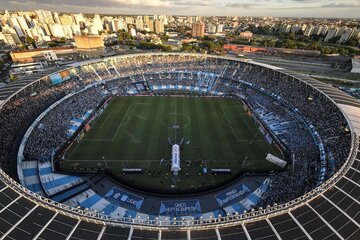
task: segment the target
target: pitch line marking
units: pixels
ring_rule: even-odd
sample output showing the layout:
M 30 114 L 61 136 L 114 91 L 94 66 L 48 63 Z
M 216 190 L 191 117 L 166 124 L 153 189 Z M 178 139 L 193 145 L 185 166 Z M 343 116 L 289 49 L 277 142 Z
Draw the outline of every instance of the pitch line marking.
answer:
M 179 115 L 181 115 L 185 117 L 186 119 L 187 117 L 188 122 L 184 126 L 179 128 L 179 129 L 183 129 L 187 127 L 191 124 L 191 120 L 189 116 L 187 114 L 183 113 L 179 113 Z M 162 124 L 163 126 L 170 129 L 174 129 L 170 126 L 166 126 L 165 122 L 164 124 L 164 119 L 163 117 Z M 170 112 L 172 113 L 169 113 L 165 116 L 169 115 L 173 115 L 177 114 L 174 112 Z
M 113 109 L 113 110 L 110 109 L 114 106 L 114 108 L 128 107 L 132 105 L 112 105 L 108 108 L 110 111 L 109 113 L 106 113 L 107 115 L 104 121 L 103 122 L 101 128 L 104 124 L 104 123 L 113 112 L 117 110 Z M 105 110 L 104 113 L 100 114 L 101 115 L 105 114 Z
M 68 159 L 72 158 L 71 157 L 75 152 L 79 146 L 80 145 L 80 141 L 79 143 L 78 141 L 76 146 L 73 150 L 73 152 L 72 150 L 69 156 Z
M 142 120 L 147 121 L 147 117 L 146 119 L 144 116 L 137 114 L 135 114 L 134 117 L 137 117 Z
M 126 112 L 125 113 L 119 125 L 118 126 L 117 130 L 116 131 L 111 140 L 113 141 L 115 138 L 121 126 L 123 126 L 123 124 L 122 124 L 126 116 L 128 117 L 127 114 L 128 116 L 128 112 L 132 106 L 133 105 L 129 105 Z M 127 122 L 125 124 L 129 121 L 127 119 Z
M 160 159 L 147 159 L 149 160 L 141 159 L 130 159 L 132 160 L 124 159 L 106 159 L 107 162 L 159 162 L 162 160 Z M 72 160 L 71 158 L 70 162 L 92 162 L 97 163 L 95 162 L 100 161 L 100 159 L 86 159 Z M 224 160 L 224 163 L 237 163 L 241 164 L 243 161 L 239 159 L 235 159 L 237 160 Z M 264 163 L 264 160 L 251 160 L 250 162 L 246 163 L 246 165 L 250 164 L 251 163 Z M 215 160 L 218 161 L 223 161 L 221 160 Z M 170 157 L 169 160 L 170 162 Z
M 239 112 L 235 114 L 240 115 L 241 120 L 243 121 L 247 128 L 248 129 L 257 129 L 259 128 L 255 127 L 256 128 L 249 126 L 249 124 L 248 124 L 246 119 L 244 119 L 244 116 L 248 116 L 249 115 L 245 112 Z M 234 105 L 235 106 L 221 106 L 221 108 L 243 108 L 242 106 L 238 106 Z
M 114 140 L 108 139 L 101 139 L 96 138 L 92 139 L 87 139 L 81 140 L 84 142 L 111 142 Z
M 102 126 L 97 127 L 93 127 L 93 129 L 101 129 L 104 125 L 106 121 L 109 117 L 111 115 L 111 111 L 110 113 L 106 113 L 106 116 L 104 120 L 101 125 Z
M 97 139 L 85 139 L 81 141 L 83 142 L 111 142 L 114 140 L 108 139 L 101 139 L 95 138 Z M 260 142 L 258 143 L 264 142 L 268 142 L 265 140 L 260 139 L 256 140 L 242 140 L 244 139 L 237 141 L 239 142 Z
M 231 123 L 228 118 L 222 106 L 220 106 L 221 109 L 226 119 L 229 124 L 229 126 L 231 129 L 233 133 L 233 135 L 234 135 L 237 142 L 240 142 L 238 137 L 234 129 L 231 124 Z
M 129 119 L 128 112 L 132 105 L 118 105 L 123 107 L 128 106 L 128 107 L 114 135 L 111 139 L 96 139 L 98 138 L 90 139 L 82 139 L 80 143 L 79 141 L 73 151 L 72 150 L 69 156 L 68 159 L 70 159 L 77 149 L 81 144 L 81 142 L 85 141 L 86 142 L 113 142 L 116 136 L 116 135 L 120 128 L 121 127 L 128 123 Z M 123 122 L 125 117 L 127 117 L 127 121 L 123 124 L 122 122 Z M 107 114 L 110 115 L 111 113 Z
M 140 143 L 144 142 L 141 140 L 137 140 L 135 136 L 128 131 L 124 132 L 131 137 L 129 138 L 133 139 L 131 141 L 134 143 Z

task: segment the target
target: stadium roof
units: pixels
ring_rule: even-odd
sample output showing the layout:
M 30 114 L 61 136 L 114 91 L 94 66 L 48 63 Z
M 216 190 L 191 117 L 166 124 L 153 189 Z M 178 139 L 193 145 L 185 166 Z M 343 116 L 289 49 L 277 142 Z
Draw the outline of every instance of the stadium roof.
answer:
M 356 56 L 352 58 L 352 68 L 351 72 L 354 73 L 360 73 L 360 56 Z
M 264 240 L 277 239 L 341 239 L 358 240 L 360 235 L 360 154 L 358 133 L 360 128 L 360 103 L 354 98 L 326 84 L 283 69 L 276 70 L 292 76 L 311 85 L 331 98 L 345 114 L 353 129 L 352 147 L 349 159 L 337 173 L 323 185 L 300 197 L 301 203 L 293 201 L 282 207 L 273 206 L 270 210 L 264 209 L 254 213 L 249 213 L 241 220 L 237 215 L 225 217 L 222 221 L 201 225 L 170 226 L 166 224 L 157 226 L 149 225 L 144 222 L 139 222 L 135 218 L 131 224 L 111 222 L 104 219 L 97 218 L 97 213 L 71 210 L 65 206 L 48 200 L 42 199 L 21 186 L 0 170 L 0 225 L 1 239 L 95 239 L 224 239 L 260 239 Z M 23 80 L 17 81 L 0 90 L 0 100 L 4 100 L 27 85 L 51 72 L 41 74 L 32 75 Z
M 58 67 L 45 70 L 41 72 L 35 73 L 30 75 L 26 75 L 20 79 L 12 82 L 1 88 L 0 89 L 0 101 L 4 101 L 13 94 L 19 91 L 28 85 L 33 83 L 46 76 L 52 73 L 65 69 L 66 67 L 62 66 L 64 67 Z

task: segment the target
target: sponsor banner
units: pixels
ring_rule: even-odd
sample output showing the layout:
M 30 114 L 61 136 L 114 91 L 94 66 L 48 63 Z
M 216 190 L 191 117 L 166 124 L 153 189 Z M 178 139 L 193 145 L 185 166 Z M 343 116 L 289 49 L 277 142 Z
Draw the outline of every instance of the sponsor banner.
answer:
M 50 75 L 50 79 L 53 85 L 56 85 L 62 82 L 63 82 L 63 80 L 60 74 L 59 73 L 55 73 L 57 74 Z
M 266 134 L 265 136 L 266 140 L 270 143 L 268 144 L 272 144 L 273 142 L 273 141 L 272 137 L 268 134 Z
M 245 197 L 245 194 L 251 191 L 243 184 L 239 184 L 237 185 L 236 185 L 232 188 L 226 191 L 220 193 L 216 195 L 216 199 L 220 206 L 222 206 L 229 203 L 238 202 Z
M 106 199 L 113 203 L 117 205 L 121 205 L 126 207 L 127 208 L 136 210 L 140 210 L 141 206 L 143 202 L 143 198 L 127 192 L 117 188 L 113 187 L 105 196 Z
M 170 216 L 189 216 L 193 215 L 200 214 L 202 213 L 200 204 L 199 200 L 195 199 L 193 200 L 187 200 L 167 201 L 163 201 L 161 202 L 159 214 L 161 215 Z
M 62 82 L 70 79 L 70 74 L 68 70 L 64 70 L 59 73 L 57 73 L 50 75 L 50 79 L 53 85 L 56 85 L 62 83 Z

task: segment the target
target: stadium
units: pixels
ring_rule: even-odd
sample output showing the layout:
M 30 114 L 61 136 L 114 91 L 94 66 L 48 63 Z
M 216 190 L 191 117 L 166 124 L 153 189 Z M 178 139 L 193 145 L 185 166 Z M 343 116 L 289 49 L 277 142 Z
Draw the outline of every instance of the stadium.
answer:
M 162 53 L 145 53 L 119 56 L 81 62 L 36 74 L 14 82 L 0 90 L 0 163 L 0 239 L 249 239 L 360 239 L 360 156 L 359 152 L 360 104 L 357 100 L 325 83 L 280 68 L 243 59 L 198 54 Z

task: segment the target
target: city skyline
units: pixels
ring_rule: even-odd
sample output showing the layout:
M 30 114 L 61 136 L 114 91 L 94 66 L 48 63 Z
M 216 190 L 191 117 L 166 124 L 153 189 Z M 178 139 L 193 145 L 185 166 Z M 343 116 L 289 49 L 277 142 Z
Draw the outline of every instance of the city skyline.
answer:
M 255 1 L 245 0 L 228 0 L 224 1 L 214 0 L 188 0 L 184 1 L 168 0 L 105 0 L 101 1 L 91 0 L 76 0 L 78 1 L 66 0 L 61 1 L 55 0 L 27 0 L 21 1 L 17 0 L 9 1 L 0 0 L 0 5 L 3 10 L 34 10 L 39 8 L 53 11 L 64 12 L 78 12 L 89 13 L 112 14 L 161 14 L 184 15 L 192 15 L 209 16 L 213 15 L 220 16 L 263 16 L 286 17 L 308 17 L 331 18 L 360 18 L 360 2 L 355 0 L 331 1 L 323 0 L 319 0 L 315 2 L 308 0 L 259 0 Z

